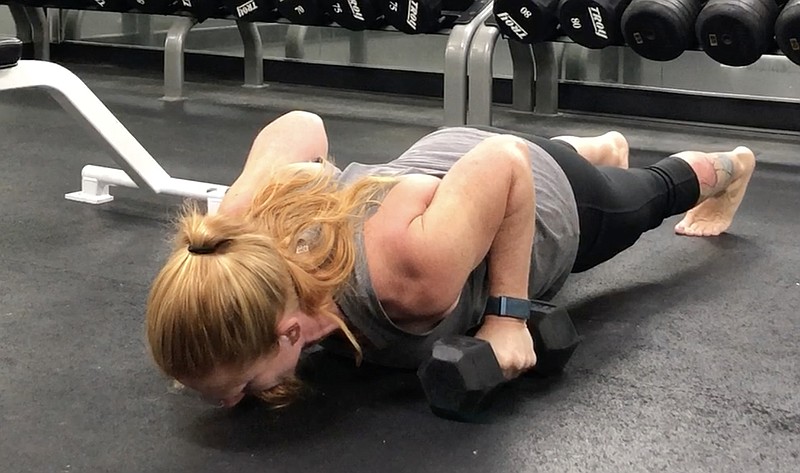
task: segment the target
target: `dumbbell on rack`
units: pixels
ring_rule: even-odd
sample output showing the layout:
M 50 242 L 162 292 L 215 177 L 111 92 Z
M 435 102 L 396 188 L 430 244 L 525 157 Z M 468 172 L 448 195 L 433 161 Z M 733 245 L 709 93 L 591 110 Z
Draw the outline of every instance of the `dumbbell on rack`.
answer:
M 578 44 L 591 49 L 601 49 L 608 46 L 625 44 L 621 29 L 621 17 L 632 0 L 561 0 L 559 7 L 559 18 L 561 27 L 565 34 Z
M 223 3 L 219 0 L 126 0 L 129 4 L 131 10 L 138 11 L 142 13 L 158 15 L 170 15 L 178 13 L 183 13 L 203 21 L 209 18 L 224 17 Z
M 695 23 L 705 0 L 633 0 L 623 13 L 622 20 L 622 31 L 626 42 L 636 53 L 645 58 L 657 61 L 669 61 L 677 58 L 685 51 L 697 46 L 697 41 L 695 33 Z
M 775 26 L 776 40 L 782 52 L 794 63 L 800 65 L 800 0 L 792 0 L 784 7 L 777 20 Z
M 326 0 L 328 13 L 334 22 L 348 30 L 359 31 L 381 27 L 385 22 L 385 17 L 382 9 L 380 0 Z
M 129 0 L 86 0 L 82 2 L 73 1 L 69 3 L 77 4 L 82 7 L 89 8 L 93 10 L 111 12 L 116 12 L 121 13 L 128 12 L 132 7 Z
M 237 20 L 253 22 L 272 22 L 280 17 L 276 7 L 276 0 L 222 0 L 222 2 L 228 12 Z
M 710 0 L 701 10 L 696 23 L 696 33 L 701 47 L 706 54 L 719 63 L 731 66 L 745 66 L 754 63 L 764 54 L 770 51 L 774 46 L 775 23 L 781 8 L 775 0 Z
M 495 0 L 493 4 L 493 12 L 498 28 L 503 35 L 513 40 L 527 44 L 533 44 L 550 40 L 556 37 L 559 33 L 559 27 L 558 10 L 559 0 Z
M 276 0 L 277 4 L 277 9 L 284 18 L 288 19 L 291 23 L 295 24 L 311 26 L 325 26 L 330 24 L 334 21 L 328 13 L 328 6 L 326 0 Z
M 486 405 L 490 395 L 498 386 L 506 382 L 490 344 L 483 340 L 466 336 L 451 336 L 438 341 L 434 345 L 432 355 L 418 370 L 418 376 L 432 411 L 439 416 L 451 419 L 467 421 L 475 419 Z M 533 374 L 540 376 L 551 376 L 561 373 L 580 342 L 580 338 L 566 310 L 545 302 L 531 301 L 531 316 L 527 323 L 533 338 L 537 361 Z
M 432 33 L 445 27 L 444 20 L 448 17 L 444 16 L 444 11 L 457 12 L 466 11 L 476 0 L 381 0 L 381 5 L 387 22 L 398 30 L 407 34 Z

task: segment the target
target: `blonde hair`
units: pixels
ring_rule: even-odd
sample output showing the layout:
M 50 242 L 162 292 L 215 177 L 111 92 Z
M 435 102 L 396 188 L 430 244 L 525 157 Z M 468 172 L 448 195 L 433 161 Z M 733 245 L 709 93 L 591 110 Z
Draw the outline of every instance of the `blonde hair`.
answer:
M 234 218 L 224 214 L 204 215 L 194 206 L 187 209 L 179 220 L 173 251 L 152 284 L 146 311 L 146 334 L 154 361 L 164 373 L 176 379 L 206 377 L 219 367 L 240 368 L 275 349 L 278 342 L 276 327 L 282 313 L 296 306 L 308 314 L 329 317 L 337 323 L 352 344 L 360 361 L 361 349 L 353 334 L 327 303 L 344 288 L 354 267 L 356 252 L 354 245 L 355 232 L 367 205 L 392 180 L 384 178 L 364 178 L 347 187 L 339 187 L 328 166 L 308 166 L 286 165 L 274 170 L 244 216 Z M 270 402 L 285 404 L 297 389 L 287 389 L 296 383 L 289 383 L 258 396 Z M 192 253 L 189 247 L 202 248 L 207 254 Z

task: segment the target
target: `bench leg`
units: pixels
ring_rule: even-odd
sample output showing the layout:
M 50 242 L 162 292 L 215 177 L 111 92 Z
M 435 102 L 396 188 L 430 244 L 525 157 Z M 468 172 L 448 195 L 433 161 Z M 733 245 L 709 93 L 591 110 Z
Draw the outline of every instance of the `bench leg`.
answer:
M 0 70 L 0 91 L 31 88 L 42 88 L 48 91 L 58 103 L 106 146 L 115 162 L 122 170 L 91 165 L 83 167 L 80 191 L 66 194 L 67 199 L 86 203 L 99 204 L 113 200 L 109 190 L 113 185 L 144 189 L 159 194 L 173 195 L 202 200 L 207 203 L 210 212 L 214 212 L 228 187 L 222 185 L 172 178 L 87 86 L 73 73 L 60 65 L 46 61 L 22 60 L 16 66 Z

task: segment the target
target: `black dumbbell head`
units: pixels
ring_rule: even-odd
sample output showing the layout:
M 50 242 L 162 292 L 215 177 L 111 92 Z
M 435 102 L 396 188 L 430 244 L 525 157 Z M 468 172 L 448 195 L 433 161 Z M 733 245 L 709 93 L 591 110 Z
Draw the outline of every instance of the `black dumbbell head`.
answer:
M 696 30 L 698 40 L 706 54 L 719 63 L 734 66 L 744 66 L 752 64 L 768 51 L 773 44 L 774 24 L 778 14 L 778 8 L 774 0 L 710 0 L 697 17 Z
M 221 0 L 228 13 L 238 20 L 256 22 L 260 21 L 269 22 L 276 20 L 279 15 L 276 8 L 276 0 Z
M 800 0 L 793 0 L 786 5 L 776 21 L 775 28 L 776 39 L 779 47 L 786 56 L 794 63 L 800 65 Z
M 17 37 L 4 37 L 0 36 L 0 69 L 9 68 L 17 65 L 22 55 L 22 43 Z
M 127 0 L 86 0 L 83 2 L 86 8 L 95 9 L 100 11 L 117 12 L 128 12 L 131 8 L 131 3 Z
M 148 14 L 170 15 L 178 11 L 179 6 L 179 2 L 172 0 L 127 0 L 130 8 L 132 10 Z
M 559 8 L 559 17 L 561 28 L 573 41 L 587 48 L 598 49 L 613 45 L 621 45 L 624 41 L 621 30 L 621 18 L 625 9 L 629 5 L 631 0 L 561 0 Z
M 564 308 L 538 301 L 531 301 L 531 317 L 529 324 L 533 337 L 535 350 L 537 355 L 537 363 L 534 369 L 535 374 L 545 376 L 555 375 L 561 373 L 579 344 L 581 339 L 568 313 Z
M 700 0 L 634 0 L 624 12 L 622 19 L 622 31 L 626 42 L 637 54 L 648 59 L 659 61 L 668 61 L 679 57 L 683 52 L 696 44 L 695 27 L 695 22 L 700 10 Z
M 382 0 L 381 5 L 387 22 L 398 30 L 407 34 L 428 33 L 434 32 L 439 29 L 441 24 L 443 7 L 442 0 Z
M 327 7 L 324 0 L 277 0 L 277 8 L 281 15 L 287 19 L 292 23 L 301 25 L 314 26 L 321 26 L 330 24 L 333 21 L 327 13 Z
M 448 418 L 465 420 L 479 413 L 489 393 L 496 387 L 505 381 L 500 367 L 489 342 L 471 337 L 453 336 L 435 342 L 431 358 L 421 365 L 418 371 L 418 375 L 431 408 L 436 414 Z
M 382 24 L 384 16 L 383 12 L 379 4 L 379 0 L 326 0 L 327 10 L 333 21 L 347 29 L 357 31 L 372 29 Z
M 503 35 L 513 40 L 527 44 L 532 44 L 552 39 L 557 35 L 559 22 L 558 17 L 558 8 L 559 0 L 494 0 L 493 11 L 498 27 Z

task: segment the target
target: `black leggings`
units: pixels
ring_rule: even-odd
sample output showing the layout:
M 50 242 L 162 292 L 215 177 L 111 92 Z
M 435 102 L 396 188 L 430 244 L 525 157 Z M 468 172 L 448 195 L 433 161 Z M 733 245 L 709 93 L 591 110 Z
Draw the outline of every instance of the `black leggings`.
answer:
M 651 166 L 638 169 L 624 169 L 602 166 L 594 166 L 578 154 L 572 146 L 562 141 L 556 141 L 533 135 L 487 127 L 477 127 L 488 131 L 510 133 L 533 142 L 551 155 L 564 171 L 570 183 L 576 199 L 579 218 L 580 234 L 579 250 L 572 272 L 583 272 L 608 260 L 634 244 L 644 232 L 657 227 L 667 218 L 688 211 L 696 204 L 699 198 L 699 184 L 693 170 L 684 160 L 673 157 L 666 158 Z

